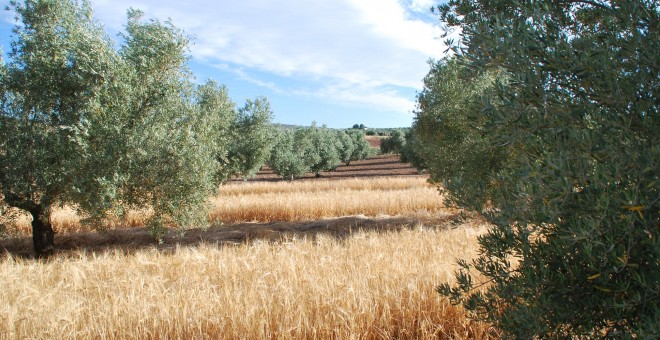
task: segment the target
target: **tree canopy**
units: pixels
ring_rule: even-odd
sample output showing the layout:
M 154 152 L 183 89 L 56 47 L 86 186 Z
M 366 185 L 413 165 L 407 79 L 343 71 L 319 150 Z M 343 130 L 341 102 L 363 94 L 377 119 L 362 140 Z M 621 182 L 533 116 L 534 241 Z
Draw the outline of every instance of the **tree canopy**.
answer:
M 243 107 L 238 110 L 238 114 L 235 121 L 231 127 L 231 139 L 229 143 L 229 152 L 227 156 L 227 163 L 231 169 L 227 174 L 229 176 L 240 176 L 244 178 L 253 177 L 268 160 L 275 137 L 275 133 L 272 123 L 272 118 L 273 114 L 268 99 L 264 97 L 259 97 L 254 100 L 248 99 Z
M 658 160 L 660 155 L 658 111 L 658 7 L 654 1 L 564 1 L 528 2 L 453 0 L 437 8 L 441 20 L 460 33 L 460 41 L 447 40 L 455 56 L 447 60 L 433 63 L 420 96 L 413 132 L 421 156 L 432 177 L 445 191 L 448 202 L 480 212 L 494 225 L 480 240 L 481 256 L 469 263 L 461 261 L 456 285 L 443 284 L 438 291 L 466 307 L 474 316 L 494 323 L 507 335 L 520 338 L 585 336 L 658 337 L 660 331 L 659 294 L 660 273 Z M 473 271 L 479 272 L 488 282 L 478 281 Z
M 0 185 L 3 205 L 25 210 L 32 215 L 33 239 L 36 253 L 44 254 L 51 252 L 54 244 L 50 216 L 51 207 L 67 204 L 78 209 L 88 222 L 97 225 L 106 217 L 123 215 L 128 209 L 148 208 L 153 211 L 148 224 L 154 235 L 159 236 L 164 226 L 201 227 L 207 225 L 206 201 L 225 171 L 219 158 L 228 153 L 228 131 L 235 122 L 236 112 L 223 87 L 212 81 L 196 87 L 187 66 L 189 38 L 169 21 L 145 20 L 139 10 L 129 10 L 122 46 L 116 48 L 99 23 L 94 21 L 89 1 L 43 0 L 10 3 L 17 16 L 9 62 L 3 62 L 0 74 Z

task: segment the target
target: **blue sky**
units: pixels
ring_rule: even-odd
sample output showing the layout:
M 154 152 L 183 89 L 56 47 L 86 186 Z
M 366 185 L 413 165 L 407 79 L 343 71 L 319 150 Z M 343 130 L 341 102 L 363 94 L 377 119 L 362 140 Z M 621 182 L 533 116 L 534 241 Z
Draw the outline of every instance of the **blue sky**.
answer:
M 440 38 L 441 32 L 436 18 L 428 9 L 439 1 L 429 0 L 245 0 L 241 1 L 163 0 L 92 0 L 95 15 L 112 37 L 123 30 L 126 20 L 126 10 L 131 7 L 144 11 L 146 18 L 169 19 L 192 38 L 190 67 L 200 83 L 211 77 L 227 86 L 231 96 L 240 107 L 247 97 L 266 96 L 271 102 L 275 123 L 309 125 L 312 121 L 334 128 L 346 128 L 358 123 L 377 128 L 410 126 L 416 106 L 416 95 L 429 68 L 427 60 L 440 58 L 445 48 Z M 0 44 L 5 52 L 9 50 L 10 30 L 13 25 L 12 13 L 3 12 L 0 22 Z

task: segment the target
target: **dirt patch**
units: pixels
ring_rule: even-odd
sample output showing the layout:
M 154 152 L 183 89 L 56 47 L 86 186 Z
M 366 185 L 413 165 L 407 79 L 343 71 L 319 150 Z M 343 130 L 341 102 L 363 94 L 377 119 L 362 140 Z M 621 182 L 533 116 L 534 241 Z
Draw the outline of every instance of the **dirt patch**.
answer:
M 365 136 L 365 140 L 369 143 L 370 147 L 378 149 L 380 149 L 381 144 L 384 139 L 389 138 L 385 136 Z
M 453 211 L 449 213 L 425 214 L 414 216 L 403 216 L 372 218 L 361 216 L 354 216 L 298 222 L 239 223 L 212 227 L 206 230 L 190 229 L 183 233 L 170 229 L 159 242 L 150 236 L 146 228 L 122 228 L 99 232 L 89 232 L 64 234 L 56 238 L 56 255 L 61 256 L 72 255 L 80 251 L 96 253 L 111 252 L 131 253 L 144 249 L 152 249 L 165 252 L 173 252 L 178 246 L 193 246 L 203 244 L 216 244 L 220 246 L 229 246 L 258 241 L 279 242 L 295 239 L 315 239 L 320 235 L 326 235 L 342 240 L 357 232 L 367 231 L 382 232 L 391 232 L 419 226 L 431 229 L 445 229 L 453 227 L 459 222 L 460 211 Z M 33 258 L 31 237 L 0 239 L 0 258 L 9 255 L 26 258 Z
M 409 163 L 402 163 L 398 155 L 378 155 L 363 160 L 353 161 L 348 165 L 342 164 L 333 171 L 327 171 L 321 172 L 321 176 L 317 177 L 311 173 L 296 179 L 297 180 L 332 179 L 358 178 L 363 177 L 402 176 L 429 176 L 422 174 Z M 247 181 L 280 181 L 284 180 L 266 166 L 258 172 L 256 177 Z M 244 181 L 241 179 L 235 179 L 231 181 Z

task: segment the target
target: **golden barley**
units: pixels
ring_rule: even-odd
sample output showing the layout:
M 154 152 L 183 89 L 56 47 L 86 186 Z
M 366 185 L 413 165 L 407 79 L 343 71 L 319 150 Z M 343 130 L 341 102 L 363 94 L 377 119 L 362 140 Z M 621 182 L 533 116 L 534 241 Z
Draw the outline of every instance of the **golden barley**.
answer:
M 373 217 L 383 215 L 391 216 L 412 214 L 422 212 L 438 212 L 446 209 L 442 203 L 442 199 L 435 188 L 427 184 L 424 177 L 330 180 L 311 181 L 298 183 L 285 182 L 267 183 L 245 183 L 228 185 L 221 188 L 219 195 L 210 199 L 213 208 L 210 215 L 211 219 L 225 222 L 252 221 L 264 222 L 275 221 L 296 221 L 352 215 L 361 215 Z
M 467 259 L 476 257 L 476 237 L 485 230 L 482 226 L 466 225 L 453 230 L 430 229 L 421 225 L 416 228 L 386 233 L 358 232 L 345 239 L 322 236 L 313 240 L 299 239 L 276 243 L 263 242 L 221 247 L 209 244 L 193 247 L 180 247 L 170 254 L 148 249 L 127 255 L 123 252 L 79 253 L 42 262 L 8 257 L 0 261 L 1 280 L 0 303 L 0 338 L 15 339 L 27 338 L 132 339 L 155 338 L 320 338 L 360 339 L 368 338 L 486 338 L 491 330 L 488 326 L 467 320 L 461 310 L 446 304 L 434 290 L 437 284 L 452 279 L 456 256 Z
M 212 221 L 227 223 L 253 221 L 257 222 L 310 220 L 351 215 L 362 215 L 372 217 L 385 215 L 394 216 L 421 213 L 454 212 L 443 206 L 442 198 L 434 187 L 428 184 L 425 176 L 411 176 L 407 177 L 387 177 L 363 179 L 322 180 L 287 182 L 233 182 L 219 187 L 218 194 L 208 199 L 211 206 L 209 217 Z M 54 208 L 52 219 L 53 226 L 58 233 L 89 231 L 88 227 L 81 225 L 80 218 L 71 207 Z M 124 220 L 109 220 L 102 228 L 129 227 L 141 227 L 150 212 L 146 209 L 137 211 L 129 211 Z M 8 232 L 12 234 L 27 235 L 31 234 L 30 219 L 25 213 Z

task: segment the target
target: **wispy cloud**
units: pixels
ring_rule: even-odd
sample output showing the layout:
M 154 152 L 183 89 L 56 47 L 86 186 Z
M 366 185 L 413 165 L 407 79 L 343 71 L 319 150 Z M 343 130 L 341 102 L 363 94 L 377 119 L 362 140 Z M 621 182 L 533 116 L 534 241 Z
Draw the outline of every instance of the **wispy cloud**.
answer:
M 266 81 L 259 78 L 251 75 L 247 72 L 243 68 L 233 67 L 227 64 L 216 64 L 212 66 L 222 71 L 231 73 L 240 79 L 244 81 L 260 87 L 268 89 L 275 93 L 282 94 L 288 92 L 283 88 L 272 81 Z
M 419 12 L 428 13 L 430 10 L 430 8 L 435 6 L 439 4 L 439 1 L 431 0 L 412 0 L 410 6 L 412 10 Z
M 358 85 L 350 83 L 328 83 L 313 89 L 298 89 L 293 92 L 295 95 L 327 101 L 338 101 L 352 106 L 356 106 L 365 108 L 370 107 L 379 107 L 386 111 L 390 111 L 408 115 L 415 106 L 415 102 L 406 96 L 402 96 L 400 92 L 393 88 L 364 85 Z
M 371 105 L 390 111 L 399 111 L 404 114 L 414 109 L 414 101 L 409 92 L 397 89 L 420 89 L 422 79 L 428 70 L 427 59 L 441 57 L 443 46 L 437 39 L 441 33 L 427 9 L 435 2 L 427 0 L 338 0 L 334 1 L 262 0 L 231 1 L 171 0 L 95 0 L 94 6 L 97 17 L 111 30 L 120 31 L 125 23 L 126 8 L 132 7 L 143 10 L 147 17 L 155 17 L 163 20 L 169 18 L 195 39 L 190 51 L 197 62 L 216 67 L 220 65 L 248 82 L 280 93 L 285 92 L 289 95 L 310 95 L 323 99 L 331 96 L 332 100 Z M 302 88 L 287 88 L 268 79 L 267 74 L 294 79 L 296 84 L 311 82 Z

